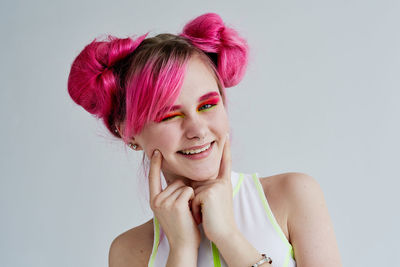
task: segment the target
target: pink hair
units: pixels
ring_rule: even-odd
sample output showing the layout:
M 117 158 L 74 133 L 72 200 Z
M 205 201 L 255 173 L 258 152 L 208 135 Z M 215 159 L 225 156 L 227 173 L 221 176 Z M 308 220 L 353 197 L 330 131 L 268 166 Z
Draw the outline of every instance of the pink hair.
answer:
M 72 99 L 90 113 L 101 119 L 112 134 L 128 142 L 132 136 L 139 133 L 147 122 L 160 119 L 167 107 L 173 105 L 179 95 L 185 73 L 188 60 L 196 53 L 212 69 L 223 97 L 224 97 L 224 88 L 233 86 L 240 82 L 245 72 L 248 55 L 248 47 L 246 41 L 238 35 L 235 30 L 225 27 L 223 21 L 217 14 L 209 13 L 198 17 L 187 24 L 180 35 L 166 34 L 160 34 L 154 37 L 145 39 L 147 34 L 141 36 L 136 39 L 130 38 L 121 39 L 111 36 L 105 41 L 94 40 L 81 51 L 72 64 L 68 82 L 68 90 Z M 118 124 L 124 124 L 122 136 L 115 130 Z
M 183 31 L 180 35 L 188 39 L 197 47 L 207 53 L 213 53 L 217 55 L 217 62 L 214 62 L 217 67 L 218 72 L 224 84 L 224 87 L 231 87 L 237 85 L 241 80 L 244 75 L 248 61 L 248 46 L 245 39 L 241 38 L 235 30 L 225 26 L 220 16 L 214 13 L 207 13 L 196 18 L 185 25 Z
M 165 114 L 161 111 L 168 112 L 167 107 L 172 106 L 178 97 L 183 80 L 187 62 L 190 56 L 190 54 L 182 60 L 170 60 L 164 63 L 157 59 L 150 59 L 143 68 L 133 75 L 127 85 L 126 96 L 126 117 L 125 124 L 131 126 L 127 128 L 124 135 L 128 137 L 140 132 L 146 122 L 158 120 Z M 154 71 L 159 69 L 156 75 L 157 79 L 154 79 Z

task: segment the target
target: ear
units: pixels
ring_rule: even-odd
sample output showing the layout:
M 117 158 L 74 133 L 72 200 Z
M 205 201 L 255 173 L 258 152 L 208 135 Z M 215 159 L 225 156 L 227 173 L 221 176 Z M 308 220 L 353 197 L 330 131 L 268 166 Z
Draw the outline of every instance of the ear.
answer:
M 132 137 L 129 141 L 130 142 L 126 145 L 133 144 L 135 144 L 137 146 L 135 150 L 137 151 L 142 150 L 143 150 L 142 146 L 139 144 L 135 138 L 136 137 Z M 122 123 L 120 123 L 115 125 L 116 130 L 121 137 L 123 135 L 120 133 L 122 133 L 124 129 L 124 124 Z
M 115 124 L 115 131 L 120 135 L 118 136 L 122 137 L 122 134 L 124 131 L 125 124 L 123 123 L 119 123 Z M 134 143 L 135 142 L 134 138 L 131 138 L 128 142 Z
M 116 124 L 115 125 L 115 132 L 119 134 L 119 136 L 122 136 L 122 134 L 121 134 L 124 128 L 124 127 L 123 123 L 118 123 Z

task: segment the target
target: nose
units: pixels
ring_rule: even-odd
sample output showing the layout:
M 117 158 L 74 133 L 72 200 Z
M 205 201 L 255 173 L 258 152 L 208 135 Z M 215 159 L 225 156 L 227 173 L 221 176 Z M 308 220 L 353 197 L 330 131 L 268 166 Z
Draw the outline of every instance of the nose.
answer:
M 186 137 L 189 139 L 196 139 L 203 140 L 206 138 L 207 132 L 208 131 L 207 124 L 204 118 L 203 118 L 196 112 L 195 114 L 191 114 L 186 116 L 184 119 L 183 127 L 184 127 Z

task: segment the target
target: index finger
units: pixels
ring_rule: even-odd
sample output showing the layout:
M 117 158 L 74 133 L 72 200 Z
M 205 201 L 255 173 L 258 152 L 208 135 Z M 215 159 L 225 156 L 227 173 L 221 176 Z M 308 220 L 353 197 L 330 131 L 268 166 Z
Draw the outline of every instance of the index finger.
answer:
M 162 190 L 160 173 L 162 158 L 161 153 L 157 150 L 155 150 L 152 156 L 150 161 L 149 180 L 149 186 L 150 200 L 153 200 L 155 196 L 157 196 L 161 191 Z
M 223 179 L 227 179 L 230 180 L 231 176 L 231 155 L 229 138 L 227 137 L 225 142 L 223 150 L 222 157 L 219 170 L 219 177 Z

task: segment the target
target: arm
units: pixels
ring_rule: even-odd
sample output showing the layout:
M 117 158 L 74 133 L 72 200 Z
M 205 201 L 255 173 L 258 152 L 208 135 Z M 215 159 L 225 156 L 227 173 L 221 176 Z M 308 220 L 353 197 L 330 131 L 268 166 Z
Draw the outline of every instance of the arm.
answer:
M 197 265 L 198 249 L 196 248 L 181 247 L 176 249 L 172 248 L 170 250 L 167 262 L 166 267 L 187 267 L 191 266 L 196 267 Z
M 286 196 L 279 200 L 287 203 L 281 203 L 279 208 L 284 208 L 287 214 L 287 223 L 290 240 L 295 252 L 296 262 L 298 267 L 304 266 L 311 267 L 318 266 L 335 267 L 342 266 L 340 256 L 335 237 L 332 224 L 321 189 L 317 182 L 311 177 L 305 174 L 299 173 L 289 173 L 280 175 L 274 190 L 279 191 L 277 195 Z M 251 255 L 261 257 L 254 247 L 238 232 L 225 240 L 216 244 L 229 266 L 250 266 L 256 262 L 253 259 L 252 263 L 246 265 L 243 261 L 247 256 L 251 263 Z M 261 266 L 270 266 L 268 263 Z M 267 191 L 264 186 L 264 191 Z
M 229 267 L 244 267 L 251 266 L 262 259 L 261 253 L 258 252 L 246 239 L 238 230 L 237 232 L 232 234 L 228 238 L 215 243 L 224 259 Z M 259 266 L 267 267 L 272 265 L 268 263 L 264 263 Z
M 230 146 L 228 138 L 226 138 L 218 175 L 216 179 L 203 182 L 194 181 L 190 183 L 194 190 L 196 196 L 192 203 L 192 210 L 195 218 L 198 223 L 203 222 L 203 226 L 204 232 L 208 239 L 215 243 L 229 267 L 245 267 L 250 266 L 262 260 L 262 256 L 246 239 L 239 230 L 235 222 L 232 199 L 231 166 L 231 161 Z M 259 266 L 265 267 L 272 266 L 266 262 Z
M 295 254 L 297 266 L 318 267 L 316 266 L 333 267 L 342 266 L 339 252 L 332 224 L 324 198 L 322 191 L 318 183 L 311 177 L 305 174 L 299 173 L 288 173 L 282 181 L 282 194 L 286 196 L 288 201 L 288 222 L 287 222 L 290 238 Z

